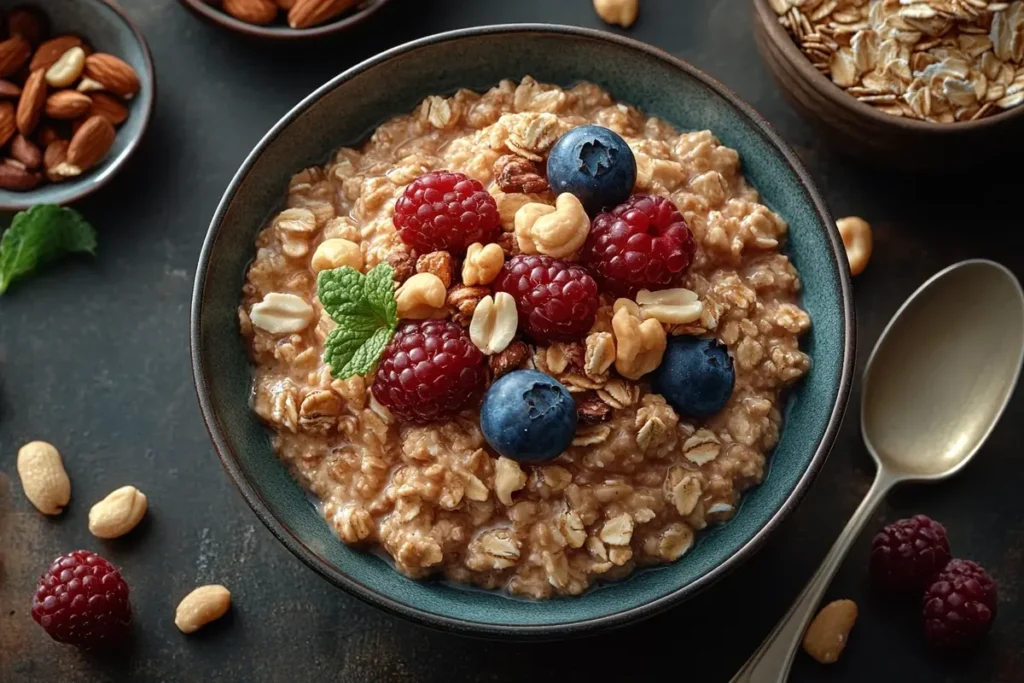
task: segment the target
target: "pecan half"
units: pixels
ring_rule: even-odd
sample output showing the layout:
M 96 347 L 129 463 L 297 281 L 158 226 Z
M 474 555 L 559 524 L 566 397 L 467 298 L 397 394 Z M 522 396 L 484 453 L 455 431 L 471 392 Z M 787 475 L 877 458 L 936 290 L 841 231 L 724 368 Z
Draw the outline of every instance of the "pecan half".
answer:
M 522 364 L 530 354 L 529 348 L 523 341 L 513 340 L 500 354 L 492 355 L 489 359 L 489 364 L 494 380 L 507 373 L 520 368 Z
M 578 420 L 581 425 L 594 425 L 611 419 L 612 407 L 600 399 L 595 397 L 591 397 L 582 401 L 578 405 Z
M 417 260 L 413 251 L 409 246 L 398 240 L 388 253 L 384 261 L 393 267 L 394 273 L 394 279 L 396 283 L 401 284 L 403 283 L 416 272 L 416 264 Z
M 517 155 L 507 154 L 497 159 L 493 168 L 493 172 L 499 187 L 503 192 L 533 194 L 546 192 L 549 188 L 548 181 L 541 175 L 536 163 Z
M 454 264 L 453 259 L 450 253 L 446 251 L 437 251 L 420 256 L 416 262 L 416 273 L 430 273 L 435 275 L 439 278 L 446 288 L 450 287 L 452 282 L 452 275 Z

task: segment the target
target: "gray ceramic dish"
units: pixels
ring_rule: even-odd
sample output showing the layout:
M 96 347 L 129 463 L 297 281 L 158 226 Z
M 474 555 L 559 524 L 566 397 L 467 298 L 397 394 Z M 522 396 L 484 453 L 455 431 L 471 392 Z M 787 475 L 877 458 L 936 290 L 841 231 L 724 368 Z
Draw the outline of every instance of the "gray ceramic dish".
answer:
M 235 18 L 212 4 L 210 0 L 180 0 L 181 4 L 205 20 L 232 31 L 255 38 L 284 41 L 285 40 L 319 38 L 343 32 L 361 23 L 382 8 L 390 0 L 365 0 L 333 21 L 305 29 L 293 29 L 281 20 L 269 26 L 262 26 L 248 23 Z
M 854 315 L 845 254 L 827 207 L 794 154 L 759 115 L 723 87 L 689 65 L 650 46 L 618 36 L 585 29 L 545 25 L 512 25 L 475 28 L 438 35 L 397 47 L 348 70 L 313 93 L 274 126 L 244 162 L 217 209 L 199 260 L 190 319 L 193 369 L 202 412 L 222 463 L 258 516 L 289 549 L 323 577 L 376 606 L 425 624 L 465 633 L 527 637 L 560 637 L 620 625 L 666 608 L 707 587 L 752 554 L 801 499 L 826 458 L 846 407 L 854 364 Z M 804 303 L 815 324 L 804 345 L 814 362 L 812 371 L 790 396 L 783 433 L 764 484 L 748 492 L 737 515 L 730 523 L 702 532 L 694 549 L 680 561 L 662 568 L 640 571 L 621 583 L 605 586 L 579 597 L 532 602 L 436 583 L 407 580 L 378 556 L 342 545 L 271 450 L 267 433 L 248 407 L 251 372 L 238 328 L 237 310 L 246 267 L 253 255 L 255 236 L 269 214 L 281 207 L 290 176 L 299 169 L 323 161 L 339 146 L 360 143 L 383 119 L 412 110 L 425 96 L 464 88 L 485 89 L 504 79 L 527 75 L 566 86 L 585 79 L 607 87 L 614 97 L 664 118 L 683 129 L 710 129 L 741 154 L 746 174 L 769 205 L 790 221 L 789 251 L 804 278 Z
M 140 79 L 141 91 L 128 103 L 129 117 L 117 130 L 115 141 L 106 158 L 97 166 L 75 179 L 59 183 L 44 183 L 35 189 L 27 192 L 0 191 L 0 210 L 21 210 L 37 204 L 48 203 L 63 205 L 76 201 L 102 187 L 120 170 L 139 144 L 149 122 L 156 95 L 156 82 L 150 53 L 142 34 L 120 7 L 104 0 L 48 0 L 37 2 L 21 0 L 0 0 L 0 9 L 3 13 L 12 8 L 22 5 L 37 6 L 49 17 L 52 36 L 73 32 L 85 39 L 95 50 L 116 55 L 133 67 Z

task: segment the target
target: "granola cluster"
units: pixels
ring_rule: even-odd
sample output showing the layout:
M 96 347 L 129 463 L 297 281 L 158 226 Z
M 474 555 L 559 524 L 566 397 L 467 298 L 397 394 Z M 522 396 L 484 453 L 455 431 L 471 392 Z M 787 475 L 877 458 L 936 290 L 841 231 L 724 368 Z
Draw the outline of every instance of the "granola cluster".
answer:
M 739 156 L 707 131 L 680 133 L 665 122 L 618 102 L 592 83 L 564 89 L 527 79 L 503 82 L 482 95 L 465 89 L 447 98 L 430 96 L 414 113 L 383 123 L 361 149 L 340 149 L 326 166 L 306 169 L 292 178 L 285 207 L 258 236 L 256 257 L 247 275 L 239 317 L 255 366 L 254 410 L 273 430 L 273 447 L 300 482 L 322 501 L 322 512 L 344 543 L 383 547 L 400 571 L 412 577 L 442 575 L 449 579 L 536 598 L 581 593 L 598 580 L 623 578 L 639 566 L 675 561 L 691 547 L 697 530 L 732 517 L 742 492 L 762 480 L 766 455 L 778 441 L 781 420 L 779 394 L 808 371 L 810 362 L 797 343 L 811 322 L 798 303 L 800 278 L 780 249 L 788 229 L 784 220 L 763 205 L 741 174 Z M 602 296 L 595 324 L 581 342 L 538 345 L 521 338 L 499 339 L 506 308 L 491 287 L 499 262 L 519 251 L 517 233 L 547 238 L 515 223 L 518 210 L 528 203 L 556 205 L 542 171 L 545 154 L 563 133 L 584 123 L 606 126 L 626 138 L 638 162 L 637 189 L 669 198 L 684 216 L 699 246 L 681 290 L 636 301 Z M 316 297 L 317 252 L 331 239 L 357 244 L 358 255 L 335 247 L 327 256 L 367 270 L 384 261 L 394 267 L 399 308 L 411 315 L 443 316 L 470 327 L 482 305 L 488 312 L 473 341 L 496 348 L 487 360 L 491 381 L 513 370 L 533 368 L 556 377 L 576 399 L 580 425 L 569 449 L 551 462 L 527 466 L 492 453 L 481 432 L 478 412 L 472 408 L 450 420 L 418 425 L 395 420 L 368 390 L 373 375 L 336 380 L 322 358 L 325 338 L 334 325 Z M 497 202 L 504 234 L 496 244 L 470 250 L 461 261 L 446 252 L 419 254 L 399 240 L 392 222 L 393 208 L 408 182 L 437 168 L 460 172 L 482 183 Z M 704 422 L 681 418 L 643 379 L 645 352 L 676 334 L 713 335 L 730 347 L 737 379 L 732 397 L 723 410 Z M 640 337 L 627 339 L 625 330 L 643 329 Z
M 1024 100 L 1024 1 L 1002 2 L 987 0 L 768 0 L 779 20 L 814 66 L 853 97 L 891 115 L 942 123 L 976 120 L 1020 105 Z

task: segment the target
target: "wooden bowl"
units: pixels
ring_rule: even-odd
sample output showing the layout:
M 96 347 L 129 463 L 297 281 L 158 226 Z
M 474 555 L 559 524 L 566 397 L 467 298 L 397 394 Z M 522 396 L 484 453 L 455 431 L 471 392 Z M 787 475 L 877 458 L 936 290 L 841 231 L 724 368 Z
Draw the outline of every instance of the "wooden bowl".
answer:
M 962 170 L 992 159 L 1024 140 L 1024 105 L 975 121 L 944 124 L 900 117 L 885 113 L 850 96 L 814 67 L 793 41 L 766 0 L 753 0 L 755 38 L 758 49 L 773 78 L 792 105 L 843 151 L 875 164 L 899 169 L 944 172 Z
M 280 18 L 272 24 L 264 26 L 244 22 L 223 11 L 218 2 L 210 0 L 179 0 L 181 4 L 203 19 L 237 33 L 259 39 L 280 40 L 309 39 L 324 37 L 342 32 L 361 23 L 387 4 L 390 0 L 363 0 L 354 7 L 332 21 L 305 29 L 292 29 Z

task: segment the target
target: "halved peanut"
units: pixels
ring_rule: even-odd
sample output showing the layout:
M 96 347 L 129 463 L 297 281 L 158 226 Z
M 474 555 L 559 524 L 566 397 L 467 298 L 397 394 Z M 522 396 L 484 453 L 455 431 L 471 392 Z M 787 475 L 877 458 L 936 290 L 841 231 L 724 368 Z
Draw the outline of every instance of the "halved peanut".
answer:
M 26 497 L 42 514 L 59 515 L 70 500 L 70 483 L 59 452 L 49 443 L 41 441 L 33 441 L 19 448 L 17 459 L 17 468 Z
M 146 514 L 148 505 L 146 496 L 134 486 L 124 486 L 114 491 L 97 503 L 90 509 L 88 526 L 91 533 L 98 538 L 110 539 L 119 537 L 128 533 L 138 525 Z
M 854 216 L 838 219 L 837 225 L 845 247 L 849 262 L 851 275 L 855 276 L 860 274 L 866 267 L 872 254 L 873 242 L 870 224 L 864 219 Z
M 848 636 L 854 625 L 858 615 L 857 604 L 850 600 L 837 600 L 826 605 L 813 620 L 804 635 L 803 648 L 813 658 L 823 664 L 833 663 L 838 660 L 848 641 Z
M 204 585 L 195 589 L 180 602 L 176 610 L 175 624 L 181 632 L 188 634 L 223 616 L 229 610 L 231 599 L 230 591 L 222 585 Z

